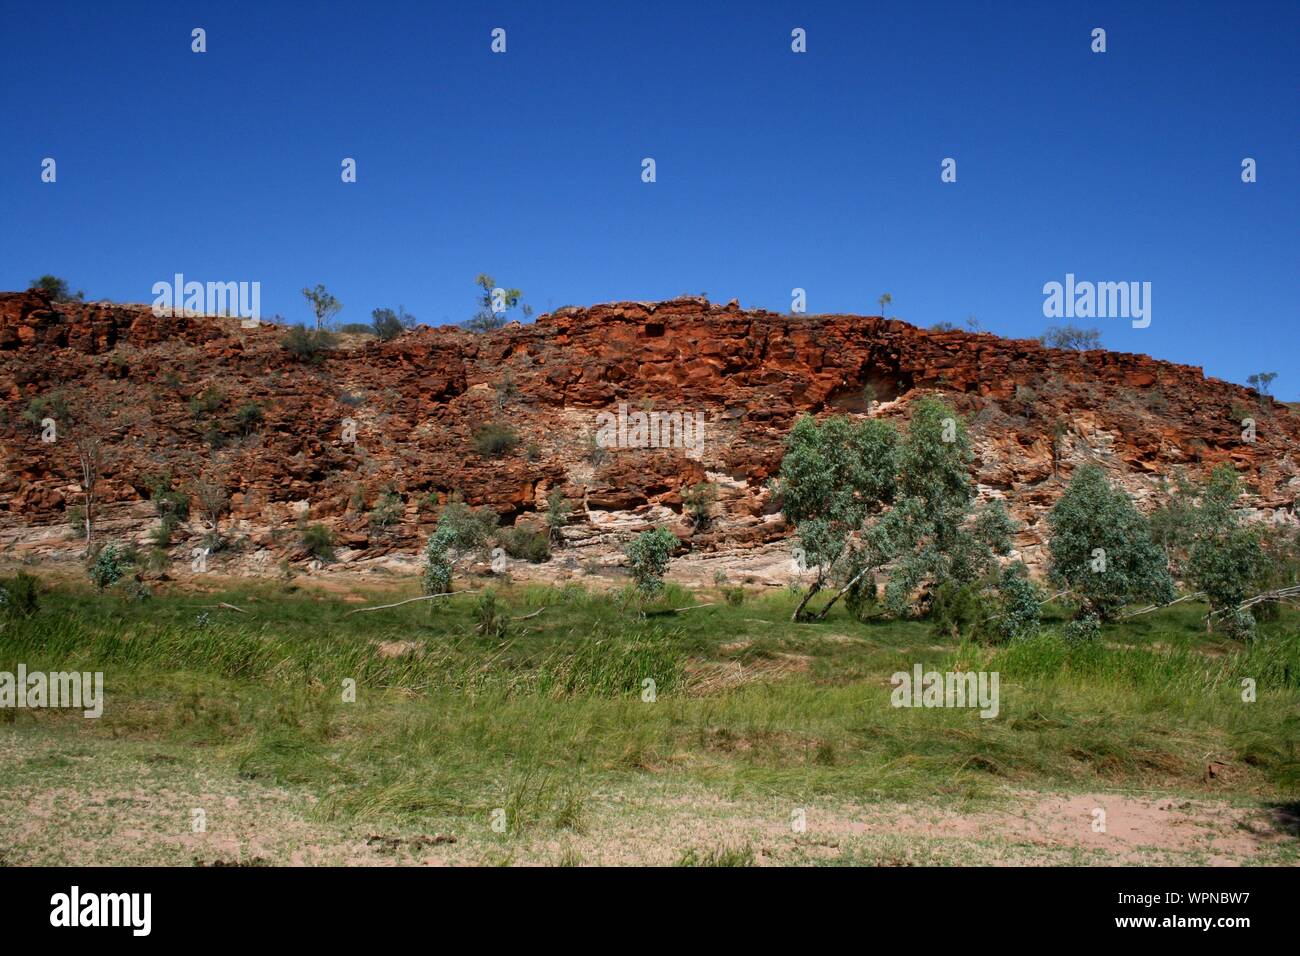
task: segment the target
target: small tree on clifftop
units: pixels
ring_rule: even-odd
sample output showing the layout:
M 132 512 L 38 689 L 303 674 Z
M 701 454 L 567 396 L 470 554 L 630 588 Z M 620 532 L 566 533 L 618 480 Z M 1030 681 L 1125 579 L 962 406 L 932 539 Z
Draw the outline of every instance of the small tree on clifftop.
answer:
M 303 288 L 302 292 L 313 312 L 316 320 L 316 331 L 321 331 L 341 312 L 342 304 L 319 283 L 314 289 Z

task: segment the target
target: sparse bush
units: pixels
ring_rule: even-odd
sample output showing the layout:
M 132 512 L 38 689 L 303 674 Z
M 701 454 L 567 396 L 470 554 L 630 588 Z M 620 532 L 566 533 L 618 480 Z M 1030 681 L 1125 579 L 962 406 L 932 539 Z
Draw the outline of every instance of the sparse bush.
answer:
M 178 525 L 189 517 L 190 509 L 190 498 L 185 493 L 172 487 L 170 474 L 164 473 L 153 482 L 150 492 L 150 498 L 160 519 L 159 526 L 150 532 L 150 539 L 157 547 L 165 547 L 171 543 L 173 533 Z
M 103 546 L 97 553 L 89 567 L 88 571 L 91 581 L 98 589 L 102 590 L 116 583 L 125 575 L 130 565 L 130 560 L 124 549 L 112 543 Z
M 1072 325 L 1051 326 L 1040 340 L 1046 347 L 1082 351 L 1102 348 L 1099 330 L 1094 328 L 1086 329 L 1076 327 Z
M 66 426 L 71 418 L 70 408 L 64 396 L 56 392 L 48 395 L 37 396 L 30 401 L 20 416 L 28 424 L 38 428 L 43 427 L 43 423 L 46 418 L 53 418 L 58 425 Z
M 369 525 L 372 533 L 382 534 L 399 522 L 403 514 L 404 507 L 401 497 L 393 488 L 389 487 L 381 493 L 369 517 Z
M 494 590 L 489 588 L 481 596 L 474 607 L 475 631 L 482 637 L 505 641 L 509 635 L 509 619 L 497 602 Z
M 84 300 L 84 292 L 79 290 L 74 294 L 70 292 L 69 284 L 65 279 L 49 274 L 45 274 L 31 281 L 29 288 L 41 290 L 47 293 L 54 302 L 61 302 L 80 301 Z
M 300 326 L 292 326 L 281 339 L 281 346 L 299 361 L 317 363 L 323 359 L 325 352 L 337 346 L 337 337 L 322 329 L 312 331 Z
M 683 490 L 682 495 L 683 505 L 697 530 L 706 528 L 710 524 L 712 507 L 717 499 L 717 487 L 713 482 L 698 482 L 689 488 Z
M 445 594 L 450 592 L 454 560 L 451 552 L 455 535 L 450 528 L 440 525 L 430 537 L 424 551 L 425 562 L 422 577 L 423 592 L 427 595 Z
M 484 548 L 496 526 L 496 516 L 489 508 L 474 509 L 465 504 L 458 494 L 454 494 L 444 508 L 436 529 L 427 542 L 424 552 L 425 560 L 422 581 L 425 594 L 444 594 L 450 592 L 455 561 L 459 554 Z
M 219 410 L 225 399 L 223 392 L 215 386 L 209 385 L 201 392 L 190 399 L 188 403 L 189 412 L 194 419 L 198 420 Z
M 36 577 L 25 572 L 20 572 L 13 577 L 0 581 L 0 614 L 22 617 L 30 617 L 39 610 L 39 596 L 40 588 L 39 581 Z
M 246 436 L 257 430 L 264 420 L 264 414 L 262 406 L 254 402 L 247 402 L 239 406 L 235 413 L 235 423 L 240 433 Z
M 334 556 L 333 545 L 333 536 L 329 528 L 321 523 L 303 525 L 300 535 L 300 543 L 304 550 L 311 556 L 324 561 L 332 560 Z
M 678 543 L 677 538 L 665 528 L 657 527 L 643 532 L 633 539 L 626 550 L 636 588 L 644 596 L 656 595 L 663 587 L 663 576 L 668 567 L 671 555 Z
M 977 583 L 971 582 L 963 584 L 949 580 L 941 583 L 933 591 L 930 609 L 931 631 L 937 636 L 955 641 L 977 639 L 985 634 L 985 625 L 995 612 L 994 607 Z
M 372 311 L 372 325 L 370 330 L 381 341 L 389 341 L 399 336 L 406 326 L 399 315 L 389 308 L 377 308 Z
M 746 595 L 745 589 L 741 586 L 736 586 L 724 589 L 724 596 L 727 604 L 731 606 L 739 606 L 743 605 Z
M 1087 614 L 1068 622 L 1064 629 L 1064 635 L 1066 640 L 1084 642 L 1097 640 L 1100 636 L 1101 622 L 1099 617 L 1095 614 Z
M 1247 379 L 1248 384 L 1255 388 L 1260 399 L 1260 404 L 1266 406 L 1271 395 L 1271 383 L 1277 376 L 1277 372 L 1260 372 L 1250 375 Z
M 552 543 L 559 544 L 563 542 L 562 530 L 567 524 L 571 511 L 571 505 L 560 487 L 552 488 L 547 498 L 546 518 L 549 535 Z
M 501 546 L 510 557 L 527 560 L 531 563 L 542 563 L 550 559 L 551 551 L 547 535 L 542 533 L 519 527 L 512 527 L 504 530 L 500 536 Z
M 455 551 L 466 552 L 483 550 L 496 528 L 497 520 L 496 514 L 487 507 L 476 509 L 465 504 L 458 494 L 453 494 L 440 515 L 438 528 L 447 530 L 449 544 Z
M 853 619 L 862 622 L 875 615 L 878 608 L 878 583 L 875 574 L 869 574 L 853 581 L 844 597 L 846 610 Z
M 475 283 L 481 291 L 478 295 L 479 308 L 473 316 L 463 324 L 464 328 L 477 332 L 486 332 L 500 328 L 506 324 L 508 311 L 520 306 L 523 293 L 518 289 L 503 289 L 499 304 L 494 301 L 493 291 L 497 288 L 495 279 L 487 274 L 480 274 L 475 278 Z M 524 319 L 531 315 L 531 309 L 526 305 L 522 309 Z M 501 311 L 494 310 L 494 304 L 502 306 Z
M 519 392 L 511 371 L 507 369 L 503 374 L 502 379 L 497 383 L 496 388 L 497 397 L 496 402 L 498 410 L 503 410 L 509 402 L 518 396 Z
M 1024 639 L 1038 633 L 1041 623 L 1041 604 L 1038 590 L 1029 579 L 1026 566 L 1021 562 L 1015 562 L 1002 570 L 997 587 L 999 602 L 998 614 L 992 623 L 992 629 L 995 635 L 1005 641 Z
M 491 422 L 479 427 L 474 431 L 472 440 L 475 450 L 484 457 L 499 457 L 512 451 L 519 444 L 519 437 L 513 428 L 508 424 L 500 422 Z

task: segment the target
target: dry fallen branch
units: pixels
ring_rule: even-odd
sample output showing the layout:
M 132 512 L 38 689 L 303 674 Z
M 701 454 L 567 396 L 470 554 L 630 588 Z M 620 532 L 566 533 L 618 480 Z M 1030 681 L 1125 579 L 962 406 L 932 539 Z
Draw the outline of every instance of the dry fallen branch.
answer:
M 425 595 L 389 604 L 358 608 L 349 611 L 343 616 L 349 616 L 353 614 L 397 607 L 414 602 L 432 600 L 457 594 L 478 593 L 476 589 L 469 589 L 460 591 L 446 592 L 429 595 Z
M 1121 619 L 1126 619 L 1144 614 L 1180 603 L 1184 601 L 1191 600 L 1204 596 L 1204 592 L 1195 592 L 1165 603 L 1152 605 L 1121 615 Z
M 241 608 L 225 602 L 221 602 L 217 604 L 201 605 L 193 605 L 193 607 L 208 609 L 218 609 L 222 608 L 232 610 L 244 614 L 251 613 L 245 609 Z
M 542 607 L 532 613 L 517 617 L 511 619 L 515 621 L 524 621 L 536 617 L 546 610 L 546 607 Z
M 1206 616 L 1210 618 L 1232 611 L 1243 611 L 1255 605 L 1268 602 L 1281 603 L 1289 603 L 1300 599 L 1300 584 L 1261 593 L 1250 598 L 1233 608 L 1225 608 L 1214 611 Z

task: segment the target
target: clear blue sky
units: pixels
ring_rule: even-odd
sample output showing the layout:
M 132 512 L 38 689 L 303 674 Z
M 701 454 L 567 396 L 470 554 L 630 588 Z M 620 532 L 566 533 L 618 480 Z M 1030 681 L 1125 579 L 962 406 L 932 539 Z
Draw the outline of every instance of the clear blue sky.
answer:
M 1124 319 L 1093 319 L 1107 346 L 1204 366 L 1209 374 L 1242 382 L 1251 371 L 1276 370 L 1278 397 L 1300 399 L 1300 3 L 809 3 L 597 2 L 353 3 L 2 3 L 6 53 L 0 59 L 0 288 L 16 289 L 49 270 L 96 298 L 149 302 L 151 285 L 182 271 L 189 279 L 262 282 L 262 313 L 305 319 L 301 287 L 323 281 L 345 305 L 340 321 L 368 321 L 371 308 L 400 304 L 432 325 L 471 315 L 478 271 L 521 289 L 538 313 L 570 304 L 707 292 L 714 300 L 787 311 L 793 286 L 807 289 L 809 312 L 874 312 L 881 292 L 893 294 L 892 314 L 920 325 L 977 317 L 989 331 L 1028 337 L 1044 330 L 1042 284 L 1073 271 L 1080 279 L 1152 282 L 1152 326 L 1134 331 Z M 790 52 L 791 28 L 807 29 L 808 54 Z M 340 160 L 356 157 L 359 182 L 340 182 Z M 43 157 L 58 160 L 58 183 L 39 182 Z M 507 29 L 507 54 L 490 53 L 490 30 Z M 190 52 L 192 27 L 207 29 L 208 53 Z M 940 183 L 942 158 L 958 160 L 957 183 Z M 1257 159 L 1258 183 L 1241 183 L 1240 161 Z M 641 183 L 641 159 L 656 158 L 658 182 Z M 1090 31 L 1106 28 L 1108 52 L 1092 54 Z

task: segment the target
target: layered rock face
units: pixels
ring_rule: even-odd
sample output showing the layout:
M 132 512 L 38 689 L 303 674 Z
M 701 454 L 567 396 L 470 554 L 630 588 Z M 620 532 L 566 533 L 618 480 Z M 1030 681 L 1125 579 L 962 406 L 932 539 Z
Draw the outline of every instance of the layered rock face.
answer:
M 80 500 L 78 459 L 67 434 L 47 442 L 30 412 L 32 399 L 57 392 L 95 413 L 104 436 L 102 536 L 141 543 L 158 520 L 149 493 L 161 474 L 183 491 L 199 474 L 225 484 L 232 508 L 223 529 L 236 546 L 222 559 L 231 571 L 254 573 L 274 562 L 304 558 L 294 526 L 305 518 L 331 527 L 340 546 L 336 567 L 410 566 L 449 494 L 494 509 L 502 524 L 540 525 L 548 495 L 557 487 L 575 504 L 564 548 L 532 573 L 557 578 L 618 564 L 627 535 L 655 523 L 669 525 L 685 542 L 678 573 L 775 582 L 789 575 L 789 532 L 768 490 L 793 420 L 802 413 L 872 415 L 904 420 L 918 397 L 938 393 L 967 418 L 977 452 L 973 472 L 983 498 L 1003 498 L 1024 526 L 1016 541 L 1020 555 L 1035 567 L 1044 559 L 1045 515 L 1080 462 L 1097 461 L 1148 510 L 1180 469 L 1195 478 L 1226 460 L 1242 474 L 1256 518 L 1293 522 L 1300 485 L 1300 420 L 1289 408 L 1189 367 L 1122 352 L 1066 352 L 986 334 L 925 331 L 896 320 L 848 315 L 790 316 L 687 298 L 570 308 L 482 335 L 451 328 L 419 328 L 386 343 L 349 337 L 315 363 L 298 361 L 281 346 L 282 327 L 242 328 L 238 319 L 185 315 L 157 317 L 145 306 L 52 302 L 40 292 L 0 293 L 0 549 L 47 559 L 79 551 L 65 516 Z M 704 480 L 720 491 L 710 526 L 696 532 L 683 513 L 682 490 Z M 388 488 L 401 497 L 397 521 L 376 528 L 371 513 Z M 483 428 L 508 425 L 519 441 L 502 453 L 489 451 Z M 204 528 L 197 516 L 179 531 L 172 555 L 187 555 Z M 1255 441 L 1242 438 L 1247 416 L 1255 421 Z

